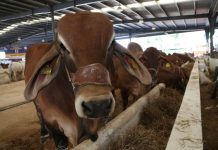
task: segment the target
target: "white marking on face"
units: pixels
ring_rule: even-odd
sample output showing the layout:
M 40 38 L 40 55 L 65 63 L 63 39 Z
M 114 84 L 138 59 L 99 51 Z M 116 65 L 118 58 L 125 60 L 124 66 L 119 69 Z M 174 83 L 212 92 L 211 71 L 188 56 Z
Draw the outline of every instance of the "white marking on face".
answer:
M 62 36 L 58 33 L 58 38 L 63 45 L 64 45 L 66 49 L 70 52 L 71 48 L 70 50 L 70 47 L 66 42 Z M 72 59 L 75 60 L 74 56 L 71 54 Z

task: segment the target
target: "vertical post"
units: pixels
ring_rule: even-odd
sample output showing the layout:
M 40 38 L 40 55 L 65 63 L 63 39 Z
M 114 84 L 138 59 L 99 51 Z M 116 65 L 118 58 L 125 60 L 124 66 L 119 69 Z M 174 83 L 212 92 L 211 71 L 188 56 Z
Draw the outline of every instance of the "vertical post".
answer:
M 210 46 L 209 45 L 209 28 L 205 28 L 205 32 L 207 45 L 209 51 Z
M 207 28 L 205 28 L 206 41 L 208 44 L 209 40 L 209 29 Z
M 132 34 L 132 31 L 130 29 L 129 32 L 129 39 L 131 43 Z
M 214 50 L 213 37 L 215 29 L 216 19 L 217 15 L 213 16 L 215 17 L 211 17 L 210 15 L 209 20 L 209 26 L 210 40 L 210 51 L 211 57 L 214 57 Z
M 52 25 L 53 39 L 53 41 L 56 40 L 55 26 L 54 17 L 54 10 L 52 5 L 50 5 L 51 19 L 52 23 L 51 21 Z

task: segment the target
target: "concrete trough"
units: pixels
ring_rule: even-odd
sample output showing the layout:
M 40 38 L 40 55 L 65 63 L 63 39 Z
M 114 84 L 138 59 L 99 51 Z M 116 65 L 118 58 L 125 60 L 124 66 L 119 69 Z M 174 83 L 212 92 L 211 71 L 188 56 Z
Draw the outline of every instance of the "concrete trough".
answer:
M 137 125 L 140 119 L 140 114 L 143 109 L 144 108 L 157 99 L 160 95 L 160 90 L 166 86 L 162 83 L 155 87 L 148 93 L 140 98 L 138 100 L 112 120 L 105 125 L 98 133 L 99 136 L 97 141 L 95 142 L 90 141 L 92 140 L 87 140 L 78 145 L 73 149 L 76 150 L 102 150 L 107 149 L 110 144 L 111 143 L 116 140 L 119 136 L 124 134 L 125 133 L 127 129 L 131 128 Z
M 203 150 L 202 130 L 201 113 L 201 104 L 200 95 L 199 78 L 198 61 L 196 61 L 189 79 L 183 99 L 183 100 L 178 113 L 167 145 L 166 150 Z

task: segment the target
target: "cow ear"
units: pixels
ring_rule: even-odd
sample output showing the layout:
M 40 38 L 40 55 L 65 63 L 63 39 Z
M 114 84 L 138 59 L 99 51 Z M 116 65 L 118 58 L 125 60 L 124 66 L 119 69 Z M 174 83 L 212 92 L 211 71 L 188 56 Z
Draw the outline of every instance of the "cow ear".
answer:
M 152 83 L 152 79 L 150 74 L 146 67 L 129 51 L 125 48 L 119 44 L 115 42 L 111 43 L 115 45 L 112 46 L 114 47 L 113 52 L 114 55 L 119 59 L 126 70 L 134 77 L 140 82 L 145 85 L 148 85 Z
M 41 89 L 46 86 L 56 77 L 58 72 L 60 68 L 61 62 L 61 56 L 60 56 L 58 51 L 57 50 L 57 45 L 53 44 L 52 46 L 38 62 L 33 72 L 26 85 L 26 87 L 24 93 L 24 97 L 28 100 L 34 100 Z

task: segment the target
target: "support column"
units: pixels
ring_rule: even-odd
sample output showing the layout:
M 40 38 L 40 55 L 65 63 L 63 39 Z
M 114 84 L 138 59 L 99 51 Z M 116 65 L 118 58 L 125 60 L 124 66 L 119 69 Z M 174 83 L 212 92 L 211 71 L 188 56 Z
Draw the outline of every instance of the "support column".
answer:
M 132 36 L 132 32 L 133 31 L 129 30 L 129 39 L 131 43 Z
M 213 16 L 215 17 L 209 17 L 209 26 L 210 24 L 209 29 L 210 43 L 210 53 L 211 57 L 214 57 L 214 48 L 213 37 L 215 30 L 216 19 L 217 15 Z
M 210 41 L 210 49 L 211 57 L 214 57 L 214 50 L 213 37 L 216 24 L 217 13 L 218 5 L 218 0 L 210 0 L 212 1 L 209 11 L 209 18 L 208 16 L 209 21 L 209 25 Z
M 54 14 L 54 10 L 52 5 L 50 5 L 51 19 L 52 28 L 53 36 L 53 41 L 57 40 L 56 39 L 55 27 Z
M 205 28 L 206 41 L 208 44 L 209 42 L 209 28 Z

